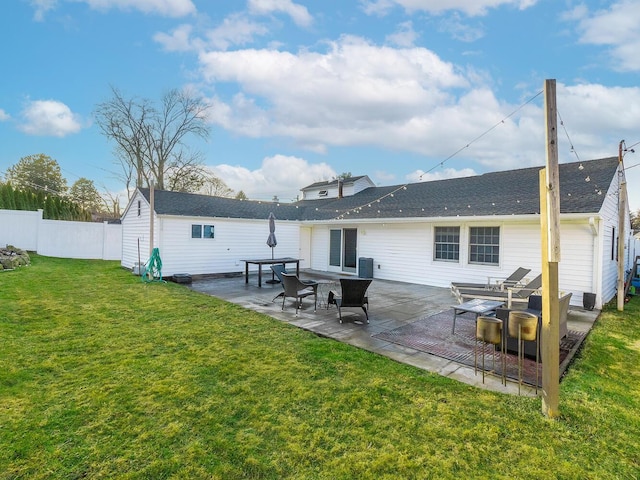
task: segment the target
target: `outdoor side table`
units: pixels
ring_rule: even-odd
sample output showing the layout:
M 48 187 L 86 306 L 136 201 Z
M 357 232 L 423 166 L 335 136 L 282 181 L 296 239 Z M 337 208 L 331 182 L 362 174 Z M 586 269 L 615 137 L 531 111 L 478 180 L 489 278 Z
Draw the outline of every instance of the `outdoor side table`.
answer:
M 337 281 L 331 280 L 320 279 L 315 281 L 318 283 L 318 287 L 319 301 L 320 305 L 326 307 L 328 310 L 328 295 L 330 291 L 336 287 Z
M 495 310 L 505 304 L 503 303 L 505 302 L 492 300 L 475 299 L 456 305 L 452 306 L 454 313 L 453 317 L 452 334 L 455 334 L 455 324 L 457 316 L 463 313 L 475 313 L 476 319 L 480 316 L 485 316 L 492 313 L 495 314 Z

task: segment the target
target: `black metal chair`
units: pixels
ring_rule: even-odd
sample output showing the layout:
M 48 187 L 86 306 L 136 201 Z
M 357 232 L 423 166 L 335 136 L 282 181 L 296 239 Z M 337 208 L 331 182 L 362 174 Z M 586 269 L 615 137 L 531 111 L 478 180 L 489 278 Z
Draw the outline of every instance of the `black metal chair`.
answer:
M 281 273 L 284 291 L 282 293 L 283 299 L 282 310 L 284 310 L 285 301 L 287 297 L 295 298 L 296 304 L 296 316 L 301 307 L 303 298 L 313 295 L 314 297 L 314 311 L 316 311 L 317 305 L 317 283 L 311 285 L 301 282 L 295 274 Z
M 358 307 L 363 309 L 368 324 L 369 322 L 367 308 L 369 304 L 366 292 L 373 279 L 355 278 L 340 278 L 341 288 L 341 295 L 330 290 L 327 304 L 336 304 L 338 311 L 341 324 L 342 322 L 341 309 L 345 307 Z

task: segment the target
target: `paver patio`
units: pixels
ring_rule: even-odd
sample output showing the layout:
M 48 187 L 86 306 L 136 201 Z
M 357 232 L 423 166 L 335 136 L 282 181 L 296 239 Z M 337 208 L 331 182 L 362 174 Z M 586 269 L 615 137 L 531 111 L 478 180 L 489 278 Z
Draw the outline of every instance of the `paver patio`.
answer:
M 452 311 L 452 306 L 458 302 L 448 288 L 434 287 L 386 280 L 374 279 L 368 291 L 370 324 L 366 324 L 362 309 L 343 309 L 343 324 L 339 323 L 337 309 L 333 306 L 326 307 L 320 304 L 314 313 L 312 296 L 304 300 L 303 307 L 296 317 L 293 299 L 287 299 L 282 311 L 282 298 L 272 299 L 283 289 L 280 284 L 263 283 L 261 288 L 257 284 L 257 273 L 253 273 L 246 284 L 243 276 L 224 276 L 195 278 L 189 286 L 194 290 L 209 294 L 326 337 L 361 348 L 422 369 L 482 388 L 513 394 L 518 394 L 518 385 L 514 382 L 508 382 L 507 386 L 502 385 L 499 377 L 488 375 L 482 384 L 482 374 L 475 375 L 473 369 L 456 362 L 372 337 L 372 335 L 401 326 L 443 311 Z M 588 311 L 580 307 L 571 307 L 568 317 L 568 329 L 584 332 L 589 330 L 599 314 L 598 310 Z M 304 269 L 299 276 L 303 279 L 326 280 L 338 285 L 341 275 Z M 533 387 L 522 387 L 522 395 L 535 395 Z M 325 290 L 319 298 L 326 298 L 326 291 L 331 285 L 327 283 L 321 287 Z

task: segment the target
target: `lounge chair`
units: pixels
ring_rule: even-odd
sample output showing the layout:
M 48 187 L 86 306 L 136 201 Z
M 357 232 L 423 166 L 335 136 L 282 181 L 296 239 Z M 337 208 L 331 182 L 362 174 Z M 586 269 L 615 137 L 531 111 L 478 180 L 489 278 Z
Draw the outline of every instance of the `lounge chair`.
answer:
M 454 293 L 461 304 L 470 299 L 502 300 L 507 304 L 507 308 L 511 308 L 513 303 L 527 303 L 530 295 L 535 294 L 542 286 L 542 276 L 539 275 L 531 281 L 526 286 L 513 288 L 509 287 L 504 290 L 492 290 L 472 288 L 458 288 Z
M 493 284 L 491 282 L 491 277 L 489 277 L 486 284 L 458 282 L 452 282 L 451 285 L 452 290 L 462 288 L 492 289 L 503 290 L 506 288 L 516 288 L 524 278 L 524 277 L 532 270 L 520 267 L 506 278 L 500 282 Z
M 327 304 L 336 304 L 338 311 L 341 324 L 342 322 L 341 309 L 347 307 L 358 307 L 363 309 L 368 324 L 369 322 L 367 309 L 368 305 L 368 298 L 366 292 L 373 279 L 357 278 L 340 278 L 342 295 L 332 291 L 329 292 Z
M 296 306 L 296 316 L 302 305 L 302 299 L 308 296 L 314 295 L 314 311 L 316 311 L 317 305 L 317 283 L 313 285 L 309 285 L 302 282 L 299 279 L 295 274 L 281 273 L 284 290 L 282 293 L 283 298 L 282 309 L 283 311 L 284 309 L 286 297 L 295 298 Z
M 285 265 L 281 264 L 277 264 L 275 265 L 271 265 L 271 269 L 283 287 L 284 289 L 284 282 L 282 276 L 283 273 L 288 273 L 285 268 Z M 301 280 L 300 278 L 300 282 L 308 286 L 312 286 L 317 285 L 317 282 L 312 280 Z M 284 295 L 284 290 L 275 296 L 272 301 L 276 301 L 274 300 Z

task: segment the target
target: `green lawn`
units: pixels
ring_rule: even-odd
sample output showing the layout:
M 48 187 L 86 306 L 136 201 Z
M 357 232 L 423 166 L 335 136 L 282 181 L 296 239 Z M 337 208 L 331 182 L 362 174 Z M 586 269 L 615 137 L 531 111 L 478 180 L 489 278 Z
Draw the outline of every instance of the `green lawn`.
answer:
M 549 420 L 541 414 L 541 399 L 511 396 L 478 389 L 301 330 L 265 316 L 170 283 L 144 283 L 114 262 L 53 259 L 34 255 L 31 266 L 0 274 L 0 479 L 27 478 L 169 478 L 422 479 L 427 478 L 638 479 L 640 471 L 640 299 L 634 298 L 620 315 L 613 307 L 604 311 L 561 386 L 561 419 Z

